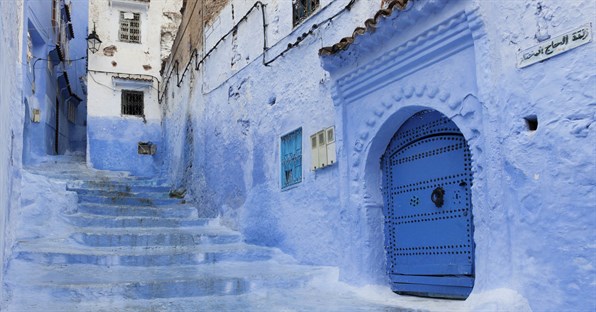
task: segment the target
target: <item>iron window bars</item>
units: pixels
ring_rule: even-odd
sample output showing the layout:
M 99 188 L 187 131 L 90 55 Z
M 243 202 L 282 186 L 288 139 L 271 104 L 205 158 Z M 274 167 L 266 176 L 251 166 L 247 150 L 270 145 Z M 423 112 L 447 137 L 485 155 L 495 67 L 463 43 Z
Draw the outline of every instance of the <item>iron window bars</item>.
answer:
M 142 91 L 122 90 L 121 107 L 121 114 L 123 115 L 144 116 L 144 94 Z
M 140 34 L 140 13 L 134 13 L 120 12 L 120 24 L 119 37 L 120 41 L 134 43 L 141 43 Z M 127 18 L 129 14 L 132 15 L 132 18 Z
M 319 6 L 320 0 L 293 0 L 293 26 L 295 27 L 311 15 Z

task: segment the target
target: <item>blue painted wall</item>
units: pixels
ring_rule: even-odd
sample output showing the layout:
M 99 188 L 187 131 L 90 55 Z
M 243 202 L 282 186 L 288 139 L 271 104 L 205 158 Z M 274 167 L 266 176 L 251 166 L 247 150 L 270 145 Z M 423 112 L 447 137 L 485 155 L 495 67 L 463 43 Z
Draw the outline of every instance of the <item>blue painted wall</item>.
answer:
M 157 171 L 155 157 L 160 157 L 157 155 L 138 155 L 137 142 L 151 142 L 158 145 L 157 153 L 163 153 L 159 148 L 161 145 L 161 126 L 157 123 L 144 123 L 141 118 L 133 117 L 127 118 L 93 117 L 89 116 L 88 121 L 89 158 L 93 168 L 120 171 L 128 171 L 134 175 L 147 177 L 154 176 Z
M 163 153 L 160 149 L 161 144 L 161 129 L 159 123 L 151 122 L 144 123 L 142 118 L 136 117 L 95 117 L 89 116 L 87 125 L 88 131 L 88 139 L 90 143 L 88 151 L 89 161 L 93 168 L 120 171 L 128 171 L 137 176 L 154 176 L 157 171 L 155 159 L 159 155 L 142 155 L 138 154 L 137 142 L 151 142 L 158 145 L 157 153 Z
M 379 159 L 398 127 L 416 112 L 430 107 L 447 115 L 458 125 L 471 147 L 474 175 L 473 200 L 476 250 L 476 283 L 471 297 L 480 297 L 504 287 L 517 293 L 535 310 L 593 309 L 594 248 L 596 218 L 593 207 L 596 197 L 596 155 L 594 134 L 596 85 L 595 42 L 591 43 L 521 70 L 515 65 L 518 51 L 538 44 L 537 38 L 551 38 L 587 23 L 596 24 L 594 1 L 559 2 L 555 1 L 456 1 L 418 0 L 405 11 L 380 20 L 375 30 L 357 38 L 349 49 L 336 55 L 318 58 L 318 48 L 338 42 L 378 9 L 357 1 L 352 10 L 330 24 L 321 27 L 269 67 L 263 66 L 260 58 L 241 49 L 260 44 L 259 31 L 240 30 L 236 43 L 219 47 L 201 71 L 203 81 L 186 79 L 179 88 L 170 88 L 163 107 L 165 144 L 164 169 L 173 184 L 185 183 L 202 207 L 216 207 L 224 223 L 243 231 L 249 242 L 279 247 L 304 262 L 340 266 L 342 278 L 356 284 L 386 284 Z M 280 136 L 299 127 L 303 127 L 304 180 L 295 187 L 283 192 L 280 186 Z M 310 171 L 309 135 L 332 125 L 336 125 L 338 164 L 319 171 Z M 268 57 L 274 56 L 315 24 L 342 8 L 336 0 L 287 36 L 272 42 Z M 280 5 L 267 12 L 272 38 L 286 21 Z M 251 60 L 242 69 L 230 65 L 230 56 Z M 536 115 L 539 129 L 531 132 L 523 118 Z M 189 135 L 194 147 L 187 145 Z
M 89 33 L 88 26 L 88 21 L 89 1 L 71 1 L 71 17 L 75 37 L 70 42 L 70 58 L 78 60 L 70 65 L 67 69 L 72 86 L 73 92 L 83 100 L 77 105 L 75 123 L 69 123 L 69 150 L 73 152 L 80 152 L 84 153 L 86 149 L 86 128 L 87 106 L 87 88 L 80 78 L 86 79 L 87 62 L 86 59 L 79 60 L 87 56 L 87 43 L 86 38 Z
M 20 0 L 14 1 L 0 1 L 0 51 L 0 64 L 2 64 L 2 73 L 0 77 L 0 281 L 3 285 L 7 262 L 5 250 L 13 241 L 13 235 L 10 227 L 13 213 L 19 206 L 19 195 L 22 146 L 23 113 L 22 91 L 20 82 L 22 78 L 21 57 L 19 48 L 21 44 L 20 36 L 23 20 L 22 16 L 23 4 Z M 0 302 L 4 302 L 8 295 L 4 286 L 0 288 Z
M 77 60 L 67 64 L 62 62 L 54 63 L 51 69 L 48 65 L 48 55 L 56 46 L 57 36 L 53 29 L 51 19 L 51 1 L 24 1 L 24 28 L 22 40 L 23 47 L 22 52 L 23 87 L 24 108 L 26 112 L 24 141 L 24 159 L 27 164 L 34 163 L 46 155 L 61 154 L 68 152 L 84 152 L 85 140 L 85 115 L 81 114 L 85 109 L 86 103 L 84 90 L 78 77 L 85 76 L 85 60 L 79 60 L 86 55 L 86 19 L 88 7 L 87 1 L 74 1 L 71 6 L 72 23 L 75 30 L 75 38 L 69 42 L 68 60 Z M 74 123 L 68 120 L 68 101 L 72 100 L 68 91 L 62 90 L 57 78 L 67 71 L 72 92 L 84 100 L 76 106 L 78 115 Z M 31 116 L 33 109 L 39 109 L 41 113 L 41 121 L 37 123 L 32 123 Z M 31 60 L 27 61 L 28 34 L 31 38 L 32 46 Z M 56 114 L 59 118 L 58 145 L 56 149 Z M 59 109 L 55 110 L 57 100 Z

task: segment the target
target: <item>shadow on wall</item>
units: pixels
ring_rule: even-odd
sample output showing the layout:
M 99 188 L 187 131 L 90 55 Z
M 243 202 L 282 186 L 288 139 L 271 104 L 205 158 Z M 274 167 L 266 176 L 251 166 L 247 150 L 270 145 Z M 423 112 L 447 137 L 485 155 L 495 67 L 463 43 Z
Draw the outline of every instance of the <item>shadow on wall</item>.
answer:
M 284 238 L 284 234 L 279 227 L 279 216 L 275 216 L 273 212 L 279 202 L 279 198 L 272 198 L 272 191 L 266 188 L 266 184 L 261 184 L 253 189 L 249 194 L 249 197 L 245 203 L 244 207 L 250 207 L 250 209 L 241 209 L 240 223 L 243 225 L 242 232 L 245 236 L 246 242 L 271 247 L 278 247 L 283 245 Z

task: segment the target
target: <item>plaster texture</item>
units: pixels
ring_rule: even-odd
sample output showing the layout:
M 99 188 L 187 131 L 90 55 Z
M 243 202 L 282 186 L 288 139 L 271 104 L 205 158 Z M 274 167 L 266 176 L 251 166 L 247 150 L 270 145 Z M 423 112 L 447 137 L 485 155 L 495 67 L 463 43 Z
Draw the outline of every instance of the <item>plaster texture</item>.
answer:
M 524 69 L 516 68 L 517 52 L 595 20 L 593 1 L 524 1 L 520 2 L 412 0 L 407 9 L 380 19 L 374 30 L 357 37 L 347 51 L 319 58 L 317 51 L 347 36 L 380 8 L 360 0 L 331 23 L 325 23 L 267 67 L 262 64 L 263 31 L 258 10 L 219 45 L 200 70 L 187 72 L 179 88 L 170 83 L 162 107 L 165 150 L 163 157 L 164 172 L 172 183 L 185 186 L 199 203 L 217 208 L 223 223 L 243 232 L 248 242 L 280 248 L 304 263 L 338 266 L 341 278 L 355 285 L 373 284 L 387 285 L 383 244 L 383 204 L 379 160 L 394 133 L 407 118 L 423 109 L 436 109 L 454 120 L 471 146 L 474 177 L 472 190 L 476 251 L 476 283 L 468 302 L 496 293 L 503 295 L 481 307 L 486 310 L 514 310 L 519 301 L 503 304 L 507 292 L 519 294 L 532 310 L 591 310 L 594 306 L 594 241 L 596 174 L 594 134 L 596 78 L 595 43 L 590 43 Z M 302 24 L 292 30 L 290 3 L 266 0 L 268 50 L 264 60 L 269 61 L 314 25 L 339 11 L 350 1 L 321 2 L 321 8 Z M 303 130 L 303 182 L 287 190 L 280 190 L 280 137 L 300 126 Z M 333 125 L 337 132 L 337 165 L 310 172 L 309 135 Z M 250 4 L 232 0 L 205 31 L 206 52 L 244 15 Z M 529 130 L 524 118 L 538 118 L 538 129 Z
M 181 5 L 181 1 L 132 2 L 128 1 L 115 1 L 111 2 L 91 2 L 89 8 L 89 28 L 95 24 L 97 33 L 102 41 L 101 50 L 94 54 L 89 53 L 88 93 L 87 126 L 87 161 L 90 166 L 98 169 L 125 170 L 143 176 L 153 176 L 157 173 L 156 166 L 159 156 L 137 155 L 137 146 L 139 142 L 150 142 L 157 145 L 158 154 L 162 150 L 159 126 L 161 119 L 158 101 L 159 74 L 162 56 L 169 53 L 168 45 L 172 43 L 163 37 L 167 34 L 172 34 L 171 27 L 177 27 L 179 21 L 175 9 Z M 119 38 L 120 12 L 133 13 L 140 13 L 140 43 L 123 42 Z M 144 91 L 144 107 L 142 116 L 121 115 L 121 98 L 122 90 Z
M 198 308 L 208 310 L 247 311 L 281 310 L 304 311 L 320 310 L 327 311 L 420 311 L 420 298 L 394 296 L 388 288 L 376 286 L 355 287 L 338 281 L 339 271 L 337 267 L 302 265 L 278 249 L 247 244 L 242 234 L 220 225 L 220 219 L 207 215 L 203 207 L 181 203 L 181 199 L 168 198 L 167 192 L 169 188 L 152 179 L 134 177 L 124 172 L 88 170 L 81 156 L 49 156 L 38 165 L 23 170 L 22 205 L 15 217 L 18 243 L 13 247 L 8 273 L 3 286 L 11 295 L 2 301 L 2 311 L 110 311 L 114 310 L 137 311 L 194 311 Z M 518 294 L 508 289 L 497 289 L 465 301 L 424 300 L 424 311 L 440 311 L 449 310 L 466 311 L 510 309 L 529 311 L 528 303 Z
M 86 73 L 86 64 L 85 60 L 87 47 L 86 37 L 87 11 L 87 1 L 68 1 L 56 2 L 58 10 L 52 11 L 52 1 L 24 1 L 23 24 L 21 55 L 23 95 L 25 118 L 23 143 L 24 147 L 23 155 L 25 164 L 33 164 L 38 162 L 46 155 L 83 152 L 85 148 L 86 132 L 86 89 L 83 79 Z M 72 25 L 74 37 L 67 36 L 68 31 L 67 22 L 59 9 L 64 6 L 68 6 L 71 17 L 70 24 Z M 60 45 L 64 61 L 54 60 L 50 65 L 51 51 Z M 69 90 L 64 82 L 58 82 L 65 73 L 68 77 Z M 39 110 L 39 121 L 34 121 L 34 110 Z M 58 24 L 52 21 L 52 12 L 56 12 Z M 73 110 L 70 119 L 69 109 Z
M 19 64 L 20 48 L 22 29 L 22 22 L 23 2 L 18 0 L 9 2 L 0 2 L 0 63 L 3 67 L 3 73 L 0 77 L 0 266 L 0 283 L 3 285 L 6 273 L 7 260 L 13 237 L 12 230 L 9 226 L 12 219 L 12 211 L 18 207 L 20 176 L 20 169 L 22 165 L 22 139 L 23 115 L 21 96 L 22 89 L 19 82 L 22 76 Z M 0 291 L 0 301 L 7 297 L 6 291 L 3 286 Z M 4 304 L 0 302 L 0 310 Z
M 72 14 L 71 15 L 71 21 L 75 37 L 70 43 L 70 58 L 77 61 L 72 62 L 68 68 L 68 72 L 73 90 L 83 100 L 76 106 L 75 117 L 75 122 L 69 124 L 69 134 L 70 152 L 79 153 L 86 151 L 87 97 L 87 78 L 86 74 L 87 64 L 86 60 L 87 52 L 88 20 L 88 1 L 80 0 L 70 0 Z

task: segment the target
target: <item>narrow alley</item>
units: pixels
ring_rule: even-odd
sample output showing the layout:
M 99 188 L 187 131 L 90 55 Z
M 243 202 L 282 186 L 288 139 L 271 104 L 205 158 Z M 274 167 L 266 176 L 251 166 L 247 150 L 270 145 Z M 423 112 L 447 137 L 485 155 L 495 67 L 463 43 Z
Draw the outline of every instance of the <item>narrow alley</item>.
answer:
M 596 43 L 594 39 L 595 0 L 376 0 L 0 0 L 0 312 L 209 311 L 275 312 L 282 311 L 517 311 L 596 312 Z

